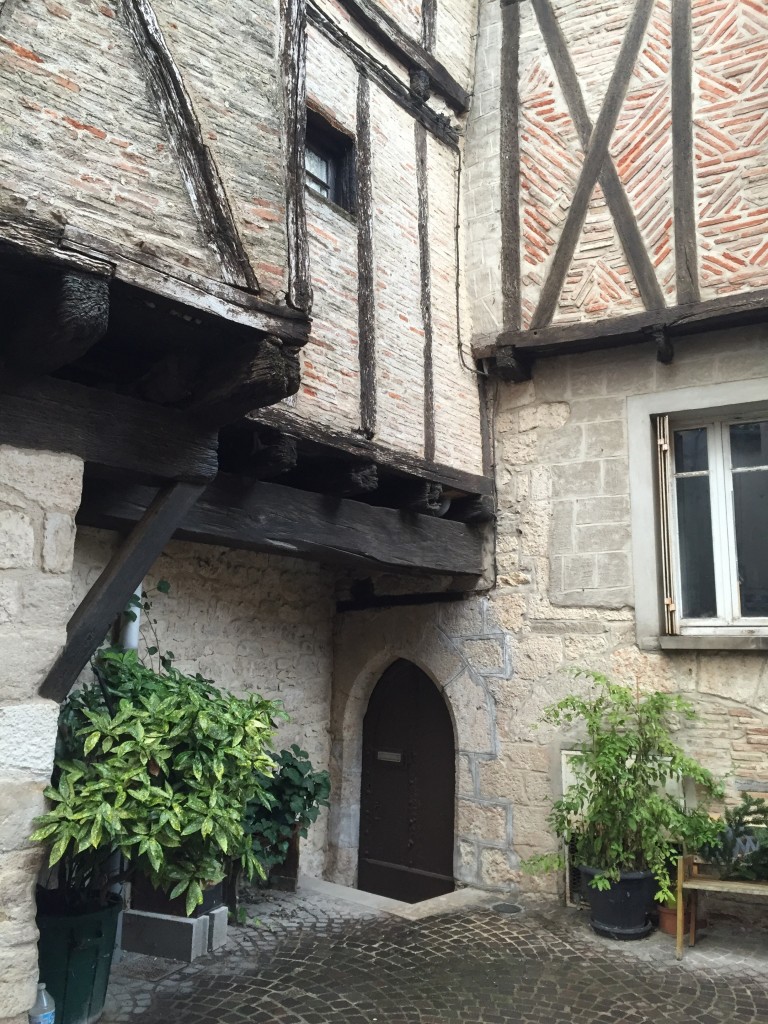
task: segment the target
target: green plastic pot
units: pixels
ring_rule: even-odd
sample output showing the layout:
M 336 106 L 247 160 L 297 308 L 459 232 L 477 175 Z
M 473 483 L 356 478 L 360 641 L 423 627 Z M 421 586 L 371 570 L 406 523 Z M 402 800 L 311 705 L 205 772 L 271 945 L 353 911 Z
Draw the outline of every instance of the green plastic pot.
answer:
M 112 961 L 118 918 L 122 905 L 121 898 L 116 898 L 103 909 L 75 915 L 62 913 L 38 912 L 40 981 L 44 982 L 56 1004 L 56 1024 L 95 1024 L 103 1012 Z

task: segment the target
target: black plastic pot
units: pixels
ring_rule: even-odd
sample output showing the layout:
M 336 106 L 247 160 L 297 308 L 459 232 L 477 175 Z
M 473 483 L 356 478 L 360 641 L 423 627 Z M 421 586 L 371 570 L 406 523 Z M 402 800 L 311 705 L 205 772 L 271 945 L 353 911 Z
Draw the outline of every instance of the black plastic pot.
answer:
M 588 883 L 599 873 L 599 869 L 588 867 L 579 867 L 586 884 L 582 890 L 589 903 L 591 912 L 590 924 L 594 931 L 606 937 L 622 940 L 634 940 L 644 938 L 652 929 L 649 914 L 655 883 L 652 873 L 648 871 L 623 872 L 618 882 L 613 883 L 608 890 L 598 890 Z
M 116 896 L 108 906 L 87 913 L 73 914 L 39 911 L 37 915 L 40 977 L 55 1001 L 57 1024 L 95 1024 L 103 1012 L 114 948 L 118 916 L 122 907 L 122 900 Z

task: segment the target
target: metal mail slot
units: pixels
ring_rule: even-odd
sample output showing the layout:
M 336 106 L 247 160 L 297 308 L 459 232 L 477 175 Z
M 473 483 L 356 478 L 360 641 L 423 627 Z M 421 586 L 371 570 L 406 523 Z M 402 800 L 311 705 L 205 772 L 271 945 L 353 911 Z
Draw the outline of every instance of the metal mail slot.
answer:
M 380 761 L 392 763 L 402 763 L 403 756 L 401 752 L 385 751 L 377 751 L 377 760 Z

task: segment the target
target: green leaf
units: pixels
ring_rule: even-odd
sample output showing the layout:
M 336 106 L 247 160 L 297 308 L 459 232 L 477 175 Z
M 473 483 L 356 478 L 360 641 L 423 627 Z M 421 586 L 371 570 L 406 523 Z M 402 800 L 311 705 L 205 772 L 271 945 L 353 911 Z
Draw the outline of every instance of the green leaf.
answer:
M 193 880 L 189 885 L 186 896 L 186 910 L 187 916 L 190 916 L 194 909 L 203 902 L 203 895 L 199 883 Z
M 83 747 L 83 753 L 87 756 L 94 748 L 98 743 L 101 735 L 97 732 L 92 732 L 87 738 Z
M 168 594 L 171 588 L 171 584 L 166 579 L 161 579 L 156 583 L 156 588 L 159 592 L 164 594 Z

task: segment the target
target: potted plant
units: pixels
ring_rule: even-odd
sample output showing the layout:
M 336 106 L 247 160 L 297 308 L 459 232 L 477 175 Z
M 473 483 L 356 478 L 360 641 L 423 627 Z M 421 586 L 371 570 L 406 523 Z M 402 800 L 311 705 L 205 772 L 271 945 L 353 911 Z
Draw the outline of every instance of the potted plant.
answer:
M 671 857 L 677 845 L 691 851 L 716 840 L 723 826 L 707 814 L 706 799 L 722 796 L 722 786 L 709 771 L 684 753 L 671 736 L 676 719 L 693 719 L 694 707 L 680 696 L 661 692 L 642 694 L 592 671 L 577 673 L 594 686 L 589 695 L 573 694 L 545 709 L 544 721 L 559 727 L 581 725 L 587 735 L 580 751 L 572 760 L 575 781 L 554 804 L 548 820 L 553 831 L 568 843 L 575 841 L 576 861 L 586 882 L 583 890 L 590 904 L 592 929 L 611 938 L 638 939 L 650 932 L 648 913 L 652 897 L 661 903 L 673 899 L 670 876 Z M 682 800 L 665 790 L 667 782 L 686 778 L 695 782 L 701 799 L 697 808 L 687 808 Z M 528 860 L 527 870 L 553 869 L 563 863 L 560 857 L 549 855 Z
M 173 899 L 183 895 L 187 914 L 203 901 L 204 891 L 224 878 L 226 857 L 237 857 L 246 873 L 263 872 L 242 822 L 247 801 L 257 798 L 274 765 L 267 749 L 275 719 L 283 714 L 278 705 L 255 696 L 239 698 L 218 690 L 209 680 L 179 672 L 167 656 L 157 671 L 141 663 L 135 651 L 108 649 L 100 653 L 95 666 L 96 678 L 66 700 L 61 711 L 58 749 L 52 782 L 45 792 L 53 807 L 39 819 L 32 839 L 50 846 L 50 867 L 55 870 L 55 887 L 38 889 L 41 975 L 56 1001 L 58 1024 L 86 1024 L 100 1014 L 106 990 L 120 899 L 114 887 L 139 871 Z
M 254 855 L 261 864 L 275 887 L 295 890 L 298 875 L 300 838 L 306 837 L 309 825 L 316 821 L 321 808 L 329 805 L 330 779 L 327 771 L 315 771 L 306 751 L 295 744 L 273 755 L 275 767 L 273 774 L 264 774 L 260 779 L 259 795 L 249 802 L 246 813 L 245 827 L 252 841 Z
M 768 881 L 768 802 L 764 799 L 744 793 L 739 804 L 725 809 L 723 821 L 723 829 L 716 841 L 705 846 L 702 850 L 702 857 L 716 868 L 720 879 L 738 881 Z

